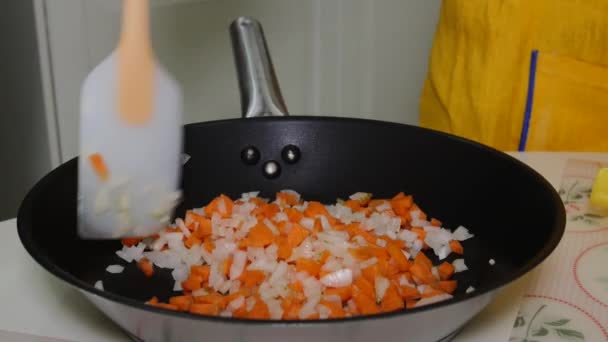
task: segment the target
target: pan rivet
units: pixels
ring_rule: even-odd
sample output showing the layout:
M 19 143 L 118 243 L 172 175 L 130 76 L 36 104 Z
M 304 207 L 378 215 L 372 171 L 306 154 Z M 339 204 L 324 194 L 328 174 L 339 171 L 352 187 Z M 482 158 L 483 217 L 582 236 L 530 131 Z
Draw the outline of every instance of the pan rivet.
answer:
M 289 164 L 293 164 L 297 162 L 300 159 L 301 155 L 300 149 L 297 146 L 293 145 L 286 145 L 282 150 L 281 154 L 282 158 L 285 162 Z
M 246 146 L 241 152 L 241 160 L 245 163 L 249 165 L 256 165 L 260 158 L 260 154 L 258 150 L 253 146 Z
M 281 171 L 281 169 L 279 163 L 273 160 L 272 160 L 265 162 L 263 166 L 263 173 L 265 177 L 269 179 L 273 179 L 279 176 Z

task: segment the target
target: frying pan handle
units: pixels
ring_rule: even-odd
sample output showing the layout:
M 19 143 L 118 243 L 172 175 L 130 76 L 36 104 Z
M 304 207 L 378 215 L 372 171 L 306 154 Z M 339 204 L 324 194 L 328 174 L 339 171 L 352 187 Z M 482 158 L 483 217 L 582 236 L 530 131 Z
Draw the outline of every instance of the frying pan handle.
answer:
M 242 117 L 247 118 L 269 115 L 274 116 L 285 116 L 289 115 L 280 90 L 262 28 L 259 22 L 252 18 L 246 17 L 238 17 L 230 26 L 230 31 L 241 97 Z

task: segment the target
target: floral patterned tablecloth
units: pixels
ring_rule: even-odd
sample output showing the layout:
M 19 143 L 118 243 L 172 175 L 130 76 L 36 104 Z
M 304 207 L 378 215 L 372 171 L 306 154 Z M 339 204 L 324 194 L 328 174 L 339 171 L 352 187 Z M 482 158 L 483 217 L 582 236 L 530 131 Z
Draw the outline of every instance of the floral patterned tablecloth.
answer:
M 567 218 L 566 232 L 557 248 L 545 262 L 531 275 L 530 286 L 523 298 L 509 341 L 518 342 L 574 341 L 608 341 L 608 218 L 593 212 L 588 206 L 589 198 L 594 179 L 600 168 L 608 166 L 600 162 L 588 160 L 569 160 L 565 166 L 559 192 L 566 208 Z

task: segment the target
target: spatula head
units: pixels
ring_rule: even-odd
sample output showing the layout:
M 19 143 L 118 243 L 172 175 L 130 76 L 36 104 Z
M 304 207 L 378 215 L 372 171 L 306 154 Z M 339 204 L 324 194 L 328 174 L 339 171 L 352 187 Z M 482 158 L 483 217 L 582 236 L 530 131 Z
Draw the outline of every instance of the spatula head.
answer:
M 151 117 L 146 123 L 133 125 L 125 122 L 118 113 L 117 68 L 117 54 L 113 53 L 89 74 L 83 85 L 81 95 L 78 219 L 78 232 L 80 237 L 86 239 L 112 239 L 152 235 L 167 225 L 179 198 L 178 185 L 181 167 L 182 129 L 182 95 L 178 84 L 158 63 L 154 66 L 154 104 Z

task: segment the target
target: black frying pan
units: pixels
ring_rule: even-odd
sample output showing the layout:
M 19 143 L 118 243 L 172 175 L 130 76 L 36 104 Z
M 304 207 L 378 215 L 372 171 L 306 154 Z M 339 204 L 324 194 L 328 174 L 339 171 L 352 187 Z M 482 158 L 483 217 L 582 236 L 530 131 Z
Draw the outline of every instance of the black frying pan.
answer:
M 196 316 L 147 306 L 143 303 L 155 294 L 163 300 L 172 295 L 173 280 L 169 272 L 160 271 L 149 280 L 131 263 L 122 274 L 112 275 L 104 272 L 108 264 L 125 263 L 114 254 L 122 246 L 116 241 L 85 241 L 77 238 L 76 227 L 77 160 L 73 159 L 57 168 L 35 185 L 23 202 L 18 215 L 19 237 L 30 255 L 47 270 L 80 291 L 135 339 L 147 341 L 356 341 L 426 341 L 449 340 L 467 322 L 491 301 L 497 290 L 524 275 L 548 256 L 560 240 L 565 224 L 563 204 L 553 188 L 540 174 L 510 156 L 471 141 L 423 128 L 387 122 L 342 118 L 286 116 L 227 120 L 185 125 L 185 152 L 192 157 L 183 168 L 183 187 L 185 198 L 177 214 L 183 214 L 185 208 L 199 207 L 221 193 L 237 198 L 243 192 L 259 190 L 268 198 L 281 189 L 295 189 L 306 198 L 330 202 L 358 191 L 372 192 L 376 197 L 391 196 L 400 191 L 412 194 L 421 207 L 432 216 L 439 218 L 451 228 L 461 224 L 469 228 L 476 237 L 464 242 L 465 258 L 470 269 L 456 276 L 459 286 L 453 299 L 424 307 L 375 316 L 325 321 L 257 321 Z M 263 113 L 286 114 L 259 23 L 241 17 L 233 25 L 233 38 L 241 88 L 244 116 L 251 117 Z M 96 290 L 92 285 L 101 278 L 106 291 Z M 464 293 L 469 286 L 477 288 L 473 293 Z M 487 261 L 492 258 L 497 262 L 493 267 Z

